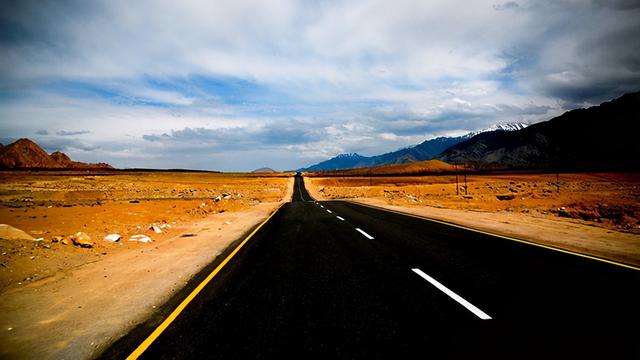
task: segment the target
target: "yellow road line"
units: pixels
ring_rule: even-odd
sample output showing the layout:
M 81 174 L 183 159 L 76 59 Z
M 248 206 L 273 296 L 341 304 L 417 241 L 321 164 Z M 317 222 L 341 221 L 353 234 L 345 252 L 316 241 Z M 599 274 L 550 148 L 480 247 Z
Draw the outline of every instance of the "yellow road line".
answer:
M 359 205 L 375 209 L 412 217 L 420 219 L 434 222 L 467 230 L 513 241 L 564 253 L 581 257 L 606 263 L 622 267 L 640 271 L 640 267 L 635 266 L 606 259 L 576 252 L 552 246 L 546 245 L 502 235 L 489 232 L 449 222 L 423 216 L 403 212 L 371 205 L 349 200 L 337 200 L 341 201 L 350 202 Z
M 162 333 L 179 315 L 187 306 L 202 290 L 221 270 L 252 237 L 257 231 L 273 217 L 284 204 L 281 204 L 276 210 L 247 236 L 222 262 L 176 307 L 176 308 L 126 359 L 137 359 Z

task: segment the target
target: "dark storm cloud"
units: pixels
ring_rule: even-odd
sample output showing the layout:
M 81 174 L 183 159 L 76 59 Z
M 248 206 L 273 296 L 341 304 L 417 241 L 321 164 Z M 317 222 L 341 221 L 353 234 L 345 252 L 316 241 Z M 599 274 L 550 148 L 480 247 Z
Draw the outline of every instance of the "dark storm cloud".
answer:
M 564 103 L 565 108 L 574 107 L 584 103 L 596 104 L 619 96 L 627 92 L 638 91 L 640 87 L 640 20 L 640 1 L 616 1 L 564 2 L 537 3 L 530 10 L 535 16 L 541 18 L 552 9 L 559 14 L 567 14 L 566 18 L 555 14 L 549 22 L 547 31 L 532 41 L 542 57 L 524 72 L 528 82 L 541 92 Z
M 640 8 L 640 0 L 594 0 L 594 4 L 599 5 L 597 6 L 604 7 L 613 8 L 619 10 L 630 10 Z

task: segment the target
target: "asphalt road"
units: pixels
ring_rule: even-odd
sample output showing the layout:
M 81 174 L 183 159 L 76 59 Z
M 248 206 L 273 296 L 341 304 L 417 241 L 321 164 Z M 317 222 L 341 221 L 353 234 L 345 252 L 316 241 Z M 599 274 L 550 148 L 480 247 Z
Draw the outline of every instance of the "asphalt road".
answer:
M 625 268 L 438 223 L 343 202 L 314 202 L 296 177 L 294 201 L 282 207 L 143 354 L 142 358 L 218 358 L 222 359 L 295 358 L 403 359 L 416 358 L 602 358 L 613 359 L 640 358 L 638 327 L 640 323 L 640 271 Z M 137 343 L 118 343 L 121 354 Z

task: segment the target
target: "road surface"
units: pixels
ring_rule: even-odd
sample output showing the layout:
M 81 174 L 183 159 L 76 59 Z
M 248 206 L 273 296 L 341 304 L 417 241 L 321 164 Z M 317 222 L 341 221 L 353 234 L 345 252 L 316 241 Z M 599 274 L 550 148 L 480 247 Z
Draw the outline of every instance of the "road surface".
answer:
M 300 179 L 296 177 L 294 201 L 286 204 L 273 216 L 142 354 L 142 358 L 156 359 L 193 358 L 245 359 L 290 358 L 407 359 L 420 358 L 640 358 L 638 327 L 640 323 L 640 271 L 634 270 L 434 222 L 343 202 L 313 202 Z M 105 353 L 106 357 L 127 356 L 149 333 L 138 330 Z

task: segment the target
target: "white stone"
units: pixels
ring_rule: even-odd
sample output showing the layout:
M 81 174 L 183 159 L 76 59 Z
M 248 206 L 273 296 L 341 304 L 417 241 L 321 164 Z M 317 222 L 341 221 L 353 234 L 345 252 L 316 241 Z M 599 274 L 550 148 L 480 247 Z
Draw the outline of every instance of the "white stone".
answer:
M 104 240 L 112 242 L 118 242 L 121 238 L 122 237 L 118 234 L 109 234 L 104 237 Z
M 129 241 L 135 241 L 145 243 L 152 242 L 152 240 L 149 236 L 140 234 L 136 235 L 134 235 L 129 238 Z

